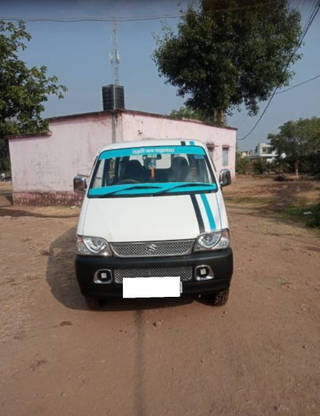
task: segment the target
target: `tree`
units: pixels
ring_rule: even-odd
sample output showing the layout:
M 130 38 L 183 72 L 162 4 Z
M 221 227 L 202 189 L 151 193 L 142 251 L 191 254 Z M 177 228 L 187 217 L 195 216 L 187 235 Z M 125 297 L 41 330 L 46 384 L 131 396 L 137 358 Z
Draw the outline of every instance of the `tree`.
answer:
M 177 110 L 172 110 L 169 116 L 175 119 L 193 119 L 202 121 L 206 123 L 212 124 L 212 120 L 208 119 L 208 117 L 200 111 L 199 110 L 195 110 L 188 106 L 182 106 Z
M 250 115 L 256 115 L 258 111 L 258 101 L 268 99 L 275 87 L 286 85 L 293 74 L 289 69 L 290 64 L 300 58 L 296 52 L 301 31 L 300 26 L 300 13 L 289 9 L 286 0 L 252 2 L 248 0 L 201 0 L 199 9 L 189 8 L 179 25 L 176 33 L 166 27 L 162 38 L 157 39 L 158 43 L 153 58 L 161 75 L 178 88 L 178 96 L 187 96 L 186 105 L 222 122 L 225 112 L 230 112 L 244 103 Z
M 294 164 L 297 179 L 299 176 L 299 170 L 301 162 L 307 157 L 314 155 L 315 152 L 320 152 L 320 118 L 314 117 L 310 119 L 300 119 L 296 121 L 289 121 L 279 127 L 280 132 L 277 134 L 269 134 L 268 138 L 280 157 L 282 154 L 286 154 L 286 159 L 291 160 Z
M 47 100 L 50 93 L 58 96 L 58 98 L 63 98 L 63 93 L 67 90 L 64 86 L 58 84 L 58 80 L 56 76 L 47 77 L 46 73 L 47 69 L 45 66 L 28 68 L 26 64 L 18 58 L 19 51 L 26 49 L 26 41 L 31 41 L 31 35 L 27 32 L 24 23 L 20 22 L 16 25 L 12 23 L 6 23 L 0 20 L 0 141 L 10 135 L 22 133 L 34 133 L 43 131 L 47 129 L 47 122 L 41 118 L 41 114 L 44 109 L 43 103 Z M 1 143 L 1 154 L 2 158 L 8 157 L 7 144 Z

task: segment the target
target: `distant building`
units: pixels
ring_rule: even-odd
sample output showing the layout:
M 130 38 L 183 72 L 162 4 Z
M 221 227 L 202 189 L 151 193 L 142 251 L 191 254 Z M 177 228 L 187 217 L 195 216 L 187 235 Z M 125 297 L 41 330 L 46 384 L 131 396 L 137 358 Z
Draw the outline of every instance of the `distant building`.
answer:
M 277 156 L 278 156 L 276 151 L 274 150 L 272 145 L 264 143 L 258 143 L 255 149 L 255 150 L 251 155 L 252 158 L 261 158 L 267 161 L 267 162 L 271 162 L 275 160 Z
M 239 153 L 241 158 L 251 157 L 249 156 L 251 156 L 253 152 L 250 150 L 248 151 L 240 151 Z
M 131 141 L 149 138 L 174 138 L 197 139 L 207 144 L 209 150 L 218 172 L 223 168 L 230 168 L 233 177 L 235 172 L 236 129 L 229 127 L 216 127 L 194 120 L 176 120 L 163 115 L 120 109 L 49 118 L 49 133 L 33 135 L 20 135 L 9 138 L 14 202 L 24 204 L 50 204 L 54 203 L 69 204 L 74 204 L 80 196 L 73 192 L 73 178 L 78 174 L 89 175 L 95 157 L 101 148 L 113 142 Z

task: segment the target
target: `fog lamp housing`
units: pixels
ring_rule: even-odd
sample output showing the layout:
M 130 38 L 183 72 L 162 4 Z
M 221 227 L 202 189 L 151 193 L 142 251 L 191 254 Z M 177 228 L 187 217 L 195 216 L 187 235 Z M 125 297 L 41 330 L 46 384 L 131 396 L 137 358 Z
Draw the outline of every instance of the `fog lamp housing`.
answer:
M 214 279 L 214 274 L 211 267 L 208 265 L 199 265 L 195 267 L 195 273 L 194 271 L 195 280 L 200 281 L 210 280 Z
M 95 273 L 93 281 L 97 284 L 108 284 L 112 283 L 112 271 L 109 269 L 100 269 L 102 270 L 97 270 Z

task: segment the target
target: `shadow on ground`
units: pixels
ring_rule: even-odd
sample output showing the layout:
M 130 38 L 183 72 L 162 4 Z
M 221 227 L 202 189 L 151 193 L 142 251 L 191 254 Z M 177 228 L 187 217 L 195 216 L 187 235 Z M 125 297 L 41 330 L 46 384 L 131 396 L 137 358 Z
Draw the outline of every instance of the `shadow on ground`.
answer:
M 67 307 L 73 309 L 88 309 L 77 283 L 74 269 L 75 243 L 76 227 L 73 227 L 58 238 L 50 245 L 47 268 L 47 281 L 51 289 L 53 296 L 61 303 Z M 99 311 L 118 310 L 138 310 L 167 307 L 177 307 L 193 301 L 192 296 L 179 299 L 143 299 L 139 300 L 133 299 L 108 299 L 100 305 Z
M 72 218 L 79 217 L 79 214 L 65 215 L 59 215 L 49 214 L 47 215 L 36 212 L 30 211 L 24 209 L 7 207 L 9 208 L 0 207 L 0 217 L 2 216 L 15 217 L 26 217 L 47 218 Z

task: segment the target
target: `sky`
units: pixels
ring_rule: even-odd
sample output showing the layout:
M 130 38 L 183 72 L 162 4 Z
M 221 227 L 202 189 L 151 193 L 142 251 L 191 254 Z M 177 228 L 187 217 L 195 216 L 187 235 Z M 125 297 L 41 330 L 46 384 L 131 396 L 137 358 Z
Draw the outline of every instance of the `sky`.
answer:
M 163 24 L 167 24 L 175 30 L 180 18 L 165 18 L 165 16 L 178 16 L 180 10 L 186 8 L 187 0 L 59 0 L 52 1 L 21 0 L 0 0 L 0 17 L 45 18 L 117 17 L 144 17 L 157 16 L 155 20 L 118 22 L 118 41 L 120 56 L 120 84 L 125 87 L 125 105 L 127 109 L 164 114 L 168 114 L 183 105 L 184 99 L 178 96 L 176 88 L 166 83 L 165 78 L 161 77 L 151 56 L 156 47 L 155 35 L 161 35 Z M 68 89 L 64 99 L 59 101 L 55 96 L 50 96 L 45 106 L 44 117 L 99 111 L 103 110 L 101 87 L 113 82 L 113 72 L 109 60 L 109 53 L 112 49 L 112 22 L 85 22 L 68 23 L 56 22 L 26 22 L 27 31 L 33 36 L 26 49 L 18 55 L 30 66 L 47 65 L 49 75 L 56 75 Z M 269 108 L 253 132 L 245 140 L 238 140 L 238 149 L 243 150 L 253 149 L 257 143 L 265 142 L 269 133 L 277 133 L 279 126 L 289 120 L 319 116 L 320 100 L 320 78 L 306 84 L 275 96 Z M 300 50 L 303 58 L 291 67 L 296 76 L 290 81 L 290 86 L 309 79 L 320 74 L 320 11 L 304 39 L 304 43 Z M 256 117 L 249 117 L 247 111 L 243 108 L 227 119 L 228 125 L 238 129 L 237 138 L 241 139 L 250 131 L 261 113 Z M 301 12 L 303 25 L 309 15 L 315 0 L 292 0 L 295 7 Z M 261 112 L 267 103 L 260 103 Z

